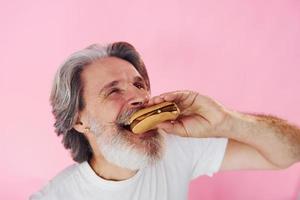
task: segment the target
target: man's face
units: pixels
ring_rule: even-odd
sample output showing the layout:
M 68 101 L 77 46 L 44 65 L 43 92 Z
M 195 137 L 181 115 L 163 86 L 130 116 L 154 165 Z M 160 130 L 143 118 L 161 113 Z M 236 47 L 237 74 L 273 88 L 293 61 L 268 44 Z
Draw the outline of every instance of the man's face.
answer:
M 83 97 L 86 105 L 84 110 L 80 113 L 87 119 L 87 123 L 95 135 L 100 152 L 104 157 L 107 160 L 122 167 L 133 169 L 137 169 L 155 161 L 161 157 L 163 142 L 162 136 L 156 131 L 150 131 L 144 134 L 138 135 L 134 134 L 130 131 L 124 128 L 124 124 L 128 119 L 130 114 L 144 106 L 148 102 L 150 94 L 146 87 L 144 80 L 134 67 L 128 61 L 113 57 L 110 57 L 101 59 L 86 67 L 81 75 L 84 87 L 83 93 Z

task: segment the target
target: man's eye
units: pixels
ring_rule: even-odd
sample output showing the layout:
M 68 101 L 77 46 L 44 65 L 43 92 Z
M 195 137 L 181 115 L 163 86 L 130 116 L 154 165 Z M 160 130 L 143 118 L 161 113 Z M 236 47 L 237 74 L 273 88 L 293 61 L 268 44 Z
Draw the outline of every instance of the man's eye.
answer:
M 142 83 L 137 82 L 139 83 L 134 83 L 135 87 L 137 87 L 139 89 L 145 89 L 145 85 Z
M 117 93 L 121 90 L 117 88 L 113 88 L 115 89 L 110 90 L 107 95 L 108 96 L 114 93 Z

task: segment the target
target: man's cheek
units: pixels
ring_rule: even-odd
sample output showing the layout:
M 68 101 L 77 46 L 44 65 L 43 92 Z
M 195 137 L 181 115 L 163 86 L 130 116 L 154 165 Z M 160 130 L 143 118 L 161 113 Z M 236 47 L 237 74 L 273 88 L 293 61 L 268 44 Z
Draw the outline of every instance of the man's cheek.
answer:
M 103 111 L 102 116 L 103 114 L 103 116 L 107 121 L 114 122 L 117 118 L 121 111 L 121 106 L 118 104 L 111 104 L 111 105 L 104 108 Z

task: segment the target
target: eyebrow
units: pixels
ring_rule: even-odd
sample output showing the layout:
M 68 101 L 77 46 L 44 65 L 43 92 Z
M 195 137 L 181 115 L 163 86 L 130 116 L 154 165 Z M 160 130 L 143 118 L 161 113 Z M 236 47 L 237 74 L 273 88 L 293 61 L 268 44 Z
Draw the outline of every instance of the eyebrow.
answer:
M 99 94 L 102 94 L 105 90 L 109 90 L 108 89 L 113 87 L 117 85 L 122 81 L 119 80 L 116 80 L 112 81 L 104 85 L 102 89 L 100 90 Z M 143 82 L 143 83 L 145 82 L 143 78 L 139 76 L 135 76 L 133 79 L 134 82 Z
M 133 82 L 145 82 L 143 78 L 139 76 L 135 76 L 133 80 L 135 81 Z

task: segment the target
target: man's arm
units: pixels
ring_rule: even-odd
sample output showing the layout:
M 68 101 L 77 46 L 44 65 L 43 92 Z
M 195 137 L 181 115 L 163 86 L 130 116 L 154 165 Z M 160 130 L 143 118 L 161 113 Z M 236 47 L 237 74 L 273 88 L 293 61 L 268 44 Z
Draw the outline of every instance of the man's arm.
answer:
M 229 141 L 224 160 L 222 166 L 222 170 L 257 169 L 279 169 L 288 167 L 295 163 L 300 161 L 300 128 L 290 124 L 283 120 L 276 117 L 264 115 L 254 115 L 235 112 L 225 108 L 220 104 L 209 97 L 201 95 L 195 92 L 189 91 L 176 91 L 163 94 L 159 96 L 152 98 L 149 103 L 150 105 L 166 101 L 172 101 L 176 102 L 182 112 L 176 121 L 160 123 L 157 127 L 165 130 L 166 132 L 186 137 L 222 137 L 229 138 Z
M 235 140 L 229 139 L 228 142 L 224 158 L 221 165 L 220 171 L 235 170 L 273 170 L 282 169 L 273 164 L 264 157 L 263 157 L 261 153 L 254 148 L 244 143 L 239 142 Z
M 300 160 L 300 129 L 297 127 L 283 120 L 273 116 L 263 115 L 258 115 L 246 114 L 234 112 L 230 112 L 223 125 L 224 130 L 223 133 L 226 137 L 230 138 L 221 170 L 248 169 L 278 169 L 288 167 Z

